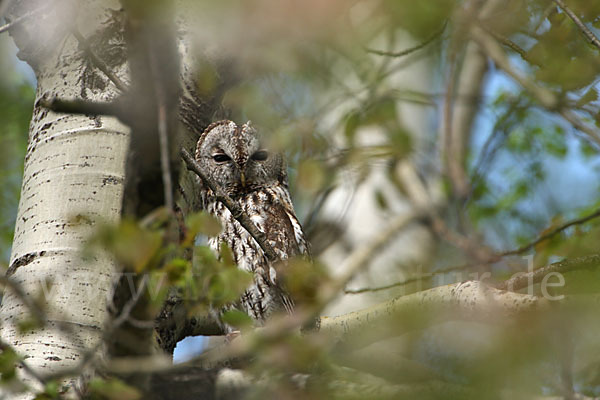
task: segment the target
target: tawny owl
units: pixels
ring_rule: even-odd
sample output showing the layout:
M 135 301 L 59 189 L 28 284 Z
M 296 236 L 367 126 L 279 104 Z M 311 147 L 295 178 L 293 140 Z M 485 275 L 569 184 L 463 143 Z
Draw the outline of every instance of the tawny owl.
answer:
M 198 142 L 195 156 L 205 173 L 233 199 L 237 202 L 263 234 L 283 262 L 287 259 L 297 255 L 308 256 L 309 250 L 302 228 L 295 214 L 289 193 L 286 165 L 282 155 L 265 149 L 256 130 L 248 122 L 240 127 L 228 120 L 214 122 L 205 129 Z M 239 268 L 253 273 L 253 282 L 242 295 L 239 305 L 258 325 L 262 325 L 269 316 L 278 311 L 292 312 L 294 303 L 282 286 L 275 269 L 253 237 L 234 219 L 230 212 L 221 202 L 217 201 L 212 191 L 207 187 L 202 195 L 205 209 L 217 217 L 223 226 L 222 232 L 216 237 L 209 239 L 209 245 L 217 252 L 222 243 L 226 243 L 233 252 L 234 259 Z

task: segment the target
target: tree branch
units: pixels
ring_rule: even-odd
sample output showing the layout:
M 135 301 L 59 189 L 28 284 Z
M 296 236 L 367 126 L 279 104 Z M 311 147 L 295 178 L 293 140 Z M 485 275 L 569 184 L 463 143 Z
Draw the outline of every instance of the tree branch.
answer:
M 51 3 L 49 3 L 42 6 L 35 10 L 29 12 L 19 17 L 18 17 L 2 26 L 0 26 L 0 34 L 6 31 L 28 19 L 36 15 L 42 11 L 46 10 Z
M 600 254 L 595 254 L 576 258 L 563 260 L 535 270 L 530 272 L 516 274 L 511 278 L 496 286 L 499 290 L 505 290 L 516 291 L 527 287 L 534 284 L 542 282 L 545 276 L 551 273 L 565 273 L 580 270 L 597 268 L 600 264 Z
M 549 239 L 565 230 L 570 227 L 575 225 L 579 225 L 589 221 L 598 217 L 600 217 L 600 208 L 594 212 L 584 217 L 570 221 L 569 221 L 564 224 L 557 227 L 551 231 L 544 234 L 539 237 L 533 241 L 514 250 L 506 251 L 498 254 L 499 257 L 510 255 L 514 255 L 521 254 L 530 249 L 534 247 L 538 244 L 544 241 Z
M 428 38 L 424 41 L 413 47 L 403 50 L 399 52 L 391 52 L 368 48 L 364 49 L 369 53 L 383 56 L 394 57 L 400 57 L 405 56 L 421 49 L 425 47 L 431 43 L 440 36 L 442 35 L 446 28 L 449 20 L 446 20 L 441 28 L 435 32 Z
M 125 93 L 128 89 L 127 85 L 121 81 L 119 77 L 98 57 L 92 49 L 88 42 L 82 35 L 76 27 L 72 29 L 72 34 L 76 39 L 79 43 L 80 46 L 95 66 L 103 72 L 115 85 L 121 92 Z
M 170 213 L 174 211 L 174 196 L 170 156 L 171 138 L 177 138 L 174 132 L 175 128 L 168 123 L 169 117 L 169 110 L 167 105 L 168 97 L 159 72 L 157 66 L 160 62 L 157 58 L 155 52 L 149 52 L 150 64 L 150 70 L 153 77 L 156 96 L 156 103 L 158 118 L 157 123 L 157 127 L 160 146 L 160 157 L 161 173 L 163 184 L 163 192 L 165 204 Z
M 509 279 L 494 286 L 499 289 L 515 291 L 537 283 L 541 282 L 547 274 L 554 272 L 563 273 L 579 270 L 595 268 L 600 265 L 600 254 L 571 259 L 567 259 L 535 270 L 531 272 L 519 272 Z M 455 271 L 466 269 L 465 265 L 455 266 L 440 270 L 431 273 L 410 278 L 405 280 L 382 286 L 356 289 L 348 289 L 343 292 L 347 294 L 357 294 L 381 291 L 417 282 L 424 279 L 429 279 L 433 276 Z
M 400 335 L 410 330 L 418 329 L 436 322 L 457 319 L 484 319 L 497 320 L 502 317 L 510 317 L 524 312 L 536 310 L 545 305 L 547 301 L 534 296 L 505 291 L 490 287 L 479 281 L 469 281 L 434 288 L 393 299 L 365 309 L 335 317 L 320 317 L 320 332 L 332 335 L 335 341 L 341 343 L 350 341 L 355 349 L 359 344 L 366 345 L 387 338 Z
M 324 306 L 334 299 L 344 288 L 356 274 L 362 268 L 369 263 L 375 253 L 385 246 L 397 233 L 411 223 L 426 216 L 426 212 L 418 211 L 412 214 L 406 215 L 406 214 L 395 217 L 375 238 L 363 246 L 357 249 L 346 258 L 340 268 L 344 273 L 330 286 L 325 290 L 320 302 Z
M 537 85 L 536 83 L 514 70 L 502 49 L 495 40 L 491 36 L 478 26 L 473 26 L 471 32 L 471 36 L 474 41 L 478 43 L 483 50 L 494 62 L 498 67 L 504 71 L 516 81 L 535 98 L 542 106 L 551 111 L 557 112 L 577 129 L 587 134 L 590 139 L 598 145 L 600 145 L 600 133 L 594 128 L 583 123 L 572 111 L 561 106 L 558 96 L 551 91 L 543 87 Z
M 55 112 L 64 113 L 90 115 L 103 115 L 114 116 L 122 120 L 127 118 L 123 109 L 124 104 L 118 99 L 111 102 L 97 102 L 81 100 L 64 100 L 55 98 L 53 99 L 46 99 L 42 98 L 40 101 L 40 106 L 41 106 Z
M 526 51 L 514 42 L 503 36 L 491 30 L 484 24 L 480 23 L 480 27 L 487 32 L 503 45 L 511 49 L 516 52 L 520 55 L 522 59 L 529 62 L 529 59 Z
M 559 107 L 559 101 L 556 95 L 551 91 L 543 87 L 539 87 L 532 81 L 516 72 L 513 68 L 504 52 L 495 39 L 484 30 L 474 24 L 471 31 L 471 37 L 494 62 L 498 67 L 504 71 L 519 83 L 524 88 L 528 91 L 539 101 L 541 105 L 550 110 L 556 111 Z
M 208 187 L 212 190 L 215 195 L 217 200 L 224 204 L 231 213 L 234 218 L 245 228 L 259 245 L 269 260 L 273 262 L 279 260 L 279 257 L 273 248 L 268 242 L 265 236 L 256 226 L 238 204 L 231 199 L 224 191 L 211 180 L 206 175 L 198 163 L 194 158 L 187 150 L 182 148 L 181 154 L 189 170 L 197 174 Z
M 562 0 L 553 0 L 573 21 L 579 28 L 588 40 L 591 43 L 600 49 L 600 40 L 596 37 L 592 31 L 585 26 L 585 25 L 572 10 L 568 7 L 566 5 Z

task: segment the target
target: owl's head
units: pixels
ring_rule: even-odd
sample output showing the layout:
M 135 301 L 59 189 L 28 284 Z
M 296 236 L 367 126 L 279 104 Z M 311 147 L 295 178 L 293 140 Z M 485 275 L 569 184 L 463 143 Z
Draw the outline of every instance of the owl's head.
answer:
M 231 196 L 252 191 L 272 185 L 281 184 L 287 184 L 286 165 L 281 154 L 270 151 L 264 147 L 256 130 L 248 122 L 240 127 L 233 122 L 228 120 L 211 123 L 202 134 L 198 142 L 195 157 L 209 178 L 224 189 Z

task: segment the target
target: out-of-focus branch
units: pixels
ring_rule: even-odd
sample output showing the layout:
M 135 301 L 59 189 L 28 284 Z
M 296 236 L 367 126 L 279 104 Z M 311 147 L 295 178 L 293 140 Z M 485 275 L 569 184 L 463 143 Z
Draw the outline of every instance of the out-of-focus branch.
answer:
M 370 292 L 376 292 L 395 288 L 431 279 L 434 276 L 442 275 L 448 273 L 458 271 L 462 271 L 468 268 L 471 265 L 456 265 L 434 271 L 429 273 L 416 276 L 400 281 L 396 282 L 386 285 L 374 287 L 367 287 L 356 289 L 345 289 L 344 292 L 346 294 L 358 294 Z
M 80 46 L 95 66 L 103 72 L 115 85 L 121 92 L 126 92 L 128 88 L 126 84 L 122 82 L 118 76 L 100 59 L 92 49 L 88 42 L 79 31 L 77 28 L 73 28 L 72 33 L 73 35 L 79 43 Z
M 491 30 L 483 24 L 479 26 L 491 35 L 499 42 L 503 45 L 511 49 L 519 54 L 524 61 L 529 61 L 528 56 L 526 51 L 514 42 L 498 33 Z
M 453 230 L 438 216 L 432 214 L 430 218 L 432 230 L 441 238 L 450 244 L 461 250 L 473 258 L 479 263 L 487 263 L 499 260 L 499 258 L 491 249 L 469 237 Z
M 440 322 L 452 320 L 472 320 L 497 321 L 544 308 L 547 304 L 546 300 L 535 296 L 505 291 L 490 287 L 479 281 L 468 281 L 435 288 L 392 299 L 365 309 L 334 317 L 320 317 L 316 325 L 319 332 L 330 335 L 332 342 L 338 344 L 351 343 L 354 349 L 388 338 L 399 336 L 411 330 L 420 329 Z M 299 325 L 297 319 L 294 316 L 271 322 L 265 327 L 243 335 L 227 345 L 214 348 L 188 363 L 195 365 L 200 365 L 207 369 L 227 365 L 250 354 L 258 343 L 275 339 L 290 331 L 291 327 Z
M 393 57 L 400 57 L 405 56 L 421 49 L 425 47 L 442 35 L 446 28 L 449 20 L 446 20 L 440 29 L 433 33 L 432 35 L 422 42 L 415 46 L 398 52 L 384 51 L 375 49 L 367 48 L 366 49 L 367 52 L 373 54 L 384 56 Z
M 23 369 L 26 372 L 32 377 L 42 384 L 44 384 L 48 381 L 45 378 L 38 374 L 38 373 L 35 369 L 28 365 L 26 361 L 24 360 L 19 360 L 18 363 Z M 4 352 L 11 348 L 11 346 L 0 338 L 0 349 L 3 353 Z
M 470 238 L 453 230 L 433 211 L 432 200 L 427 190 L 418 177 L 414 167 L 407 162 L 400 165 L 397 170 L 398 176 L 409 198 L 415 207 L 431 210 L 427 216 L 432 231 L 442 239 L 474 258 L 480 263 L 486 263 L 492 258 L 496 258 L 492 250 Z
M 497 66 L 508 74 L 535 98 L 544 107 L 551 111 L 557 112 L 573 125 L 577 129 L 587 134 L 589 138 L 600 146 L 600 133 L 594 128 L 586 124 L 578 118 L 576 114 L 561 105 L 558 96 L 551 91 L 543 87 L 536 85 L 535 82 L 517 72 L 512 66 L 506 55 L 496 40 L 489 34 L 479 27 L 474 25 L 471 30 L 471 38 L 476 41 L 483 50 L 494 62 Z
M 326 305 L 335 298 L 358 272 L 366 266 L 373 257 L 375 253 L 381 249 L 403 229 L 411 223 L 426 216 L 427 212 L 417 211 L 411 214 L 404 214 L 396 217 L 369 242 L 365 245 L 357 249 L 353 252 L 343 261 L 341 269 L 344 273 L 332 284 L 325 288 L 323 296 L 320 300 L 320 304 Z
M 573 21 L 579 28 L 588 40 L 591 43 L 600 49 L 600 40 L 594 34 L 579 18 L 562 0 L 553 0 Z
M 531 285 L 541 282 L 547 274 L 554 272 L 563 273 L 580 270 L 595 268 L 600 266 L 600 254 L 564 260 L 535 270 L 530 272 L 519 272 L 509 279 L 495 286 L 497 288 L 503 290 L 519 290 Z M 460 265 L 438 270 L 431 273 L 417 276 L 401 281 L 382 286 L 361 288 L 357 289 L 349 289 L 345 290 L 345 294 L 356 294 L 381 291 L 398 287 L 428 279 L 434 276 L 465 269 L 468 265 Z
M 169 111 L 176 115 L 174 111 L 169 109 L 168 102 L 173 100 L 168 94 L 168 89 L 162 80 L 161 73 L 159 66 L 161 62 L 158 58 L 157 52 L 149 52 L 148 57 L 150 61 L 150 74 L 152 77 L 156 95 L 157 119 L 157 128 L 160 146 L 160 158 L 161 172 L 165 205 L 169 211 L 174 211 L 174 194 L 172 178 L 170 150 L 173 140 L 176 136 L 177 125 L 169 124 Z
M 47 9 L 50 4 L 51 3 L 48 3 L 19 17 L 18 17 L 11 21 L 1 26 L 0 27 L 0 34 L 6 31 L 28 19 L 34 16 Z
M 569 221 L 542 235 L 530 242 L 516 249 L 497 253 L 489 253 L 486 249 L 482 249 L 482 256 L 488 257 L 481 262 L 487 264 L 499 261 L 502 257 L 521 254 L 529 250 L 542 242 L 551 238 L 569 228 L 576 225 L 580 225 L 596 218 L 600 217 L 600 209 L 588 215 L 574 220 Z M 458 265 L 438 270 L 430 273 L 409 278 L 405 280 L 377 287 L 369 287 L 354 289 L 345 289 L 344 294 L 359 294 L 369 292 L 374 292 L 386 290 L 410 284 L 429 279 L 434 276 L 456 271 L 465 270 L 470 265 Z M 581 265 L 586 265 L 579 262 L 578 259 L 574 259 L 572 263 L 565 261 L 558 263 L 568 268 L 573 268 L 561 272 L 566 272 L 573 269 L 581 269 Z M 536 270 L 536 276 L 542 276 L 547 273 L 552 272 L 553 263 L 545 273 L 540 270 Z M 506 286 L 500 286 L 501 289 Z
M 16 296 L 25 306 L 29 311 L 34 319 L 35 319 L 36 323 L 43 324 L 46 322 L 47 318 L 46 312 L 33 301 L 31 296 L 24 291 L 20 284 L 14 281 L 8 277 L 1 275 L 0 278 L 0 286 L 3 286 L 5 290 L 7 288 L 13 292 Z
M 96 102 L 81 100 L 66 100 L 54 98 L 52 99 L 41 99 L 39 104 L 43 107 L 55 112 L 62 113 L 93 115 L 106 115 L 115 116 L 120 119 L 127 121 L 127 118 L 122 108 L 126 105 L 121 99 L 117 99 L 111 102 Z
M 490 287 L 479 281 L 468 281 L 439 287 L 392 299 L 359 311 L 335 317 L 320 317 L 320 331 L 333 336 L 336 342 L 351 341 L 354 349 L 358 345 L 357 340 L 363 341 L 363 345 L 387 338 L 400 335 L 410 330 L 422 328 L 431 324 L 454 319 L 472 319 L 495 320 L 516 315 L 528 311 L 534 311 L 545 305 L 547 301 L 534 296 L 504 291 Z M 403 321 L 395 325 L 394 321 Z
M 503 252 L 498 254 L 499 257 L 510 255 L 514 255 L 521 254 L 536 246 L 538 244 L 553 237 L 558 234 L 570 227 L 573 226 L 582 224 L 596 218 L 600 217 L 600 208 L 594 212 L 584 217 L 577 219 L 569 221 L 542 235 L 536 239 L 529 243 L 522 246 L 517 249 L 512 250 Z
M 471 37 L 494 62 L 499 67 L 514 79 L 524 88 L 528 91 L 546 108 L 550 110 L 557 110 L 559 103 L 557 96 L 551 91 L 545 88 L 537 86 L 534 82 L 523 76 L 515 71 L 506 55 L 495 39 L 485 31 L 474 24 L 471 31 Z
M 442 161 L 444 164 L 456 198 L 465 199 L 470 191 L 470 186 L 466 169 L 466 155 L 474 117 L 478 109 L 484 75 L 487 71 L 487 65 L 486 60 L 478 47 L 469 41 L 462 29 L 456 29 L 449 51 L 449 60 L 450 70 L 448 74 L 443 112 L 443 121 L 440 141 L 443 145 Z M 475 5 L 478 2 L 473 2 L 462 18 L 470 20 L 475 14 L 480 18 L 485 18 L 496 10 L 502 2 L 498 0 L 491 0 L 483 3 L 483 7 L 478 11 Z M 464 48 L 462 60 L 459 56 Z
M 509 290 L 514 291 L 519 290 L 534 284 L 539 283 L 543 280 L 545 276 L 551 273 L 565 273 L 573 271 L 596 268 L 600 266 L 600 254 L 595 254 L 571 259 L 567 259 L 535 270 L 527 273 L 522 273 L 516 274 L 511 278 L 496 286 L 499 290 Z

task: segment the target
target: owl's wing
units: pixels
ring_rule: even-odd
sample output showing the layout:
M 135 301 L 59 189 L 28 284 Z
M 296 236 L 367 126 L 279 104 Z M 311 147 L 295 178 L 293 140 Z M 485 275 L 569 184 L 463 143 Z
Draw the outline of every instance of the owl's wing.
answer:
M 264 211 L 270 215 L 266 219 L 270 222 L 266 228 L 265 233 L 270 243 L 279 254 L 284 259 L 299 255 L 310 257 L 310 250 L 301 225 L 297 218 L 287 189 L 281 186 L 267 189 L 268 201 L 269 206 Z

